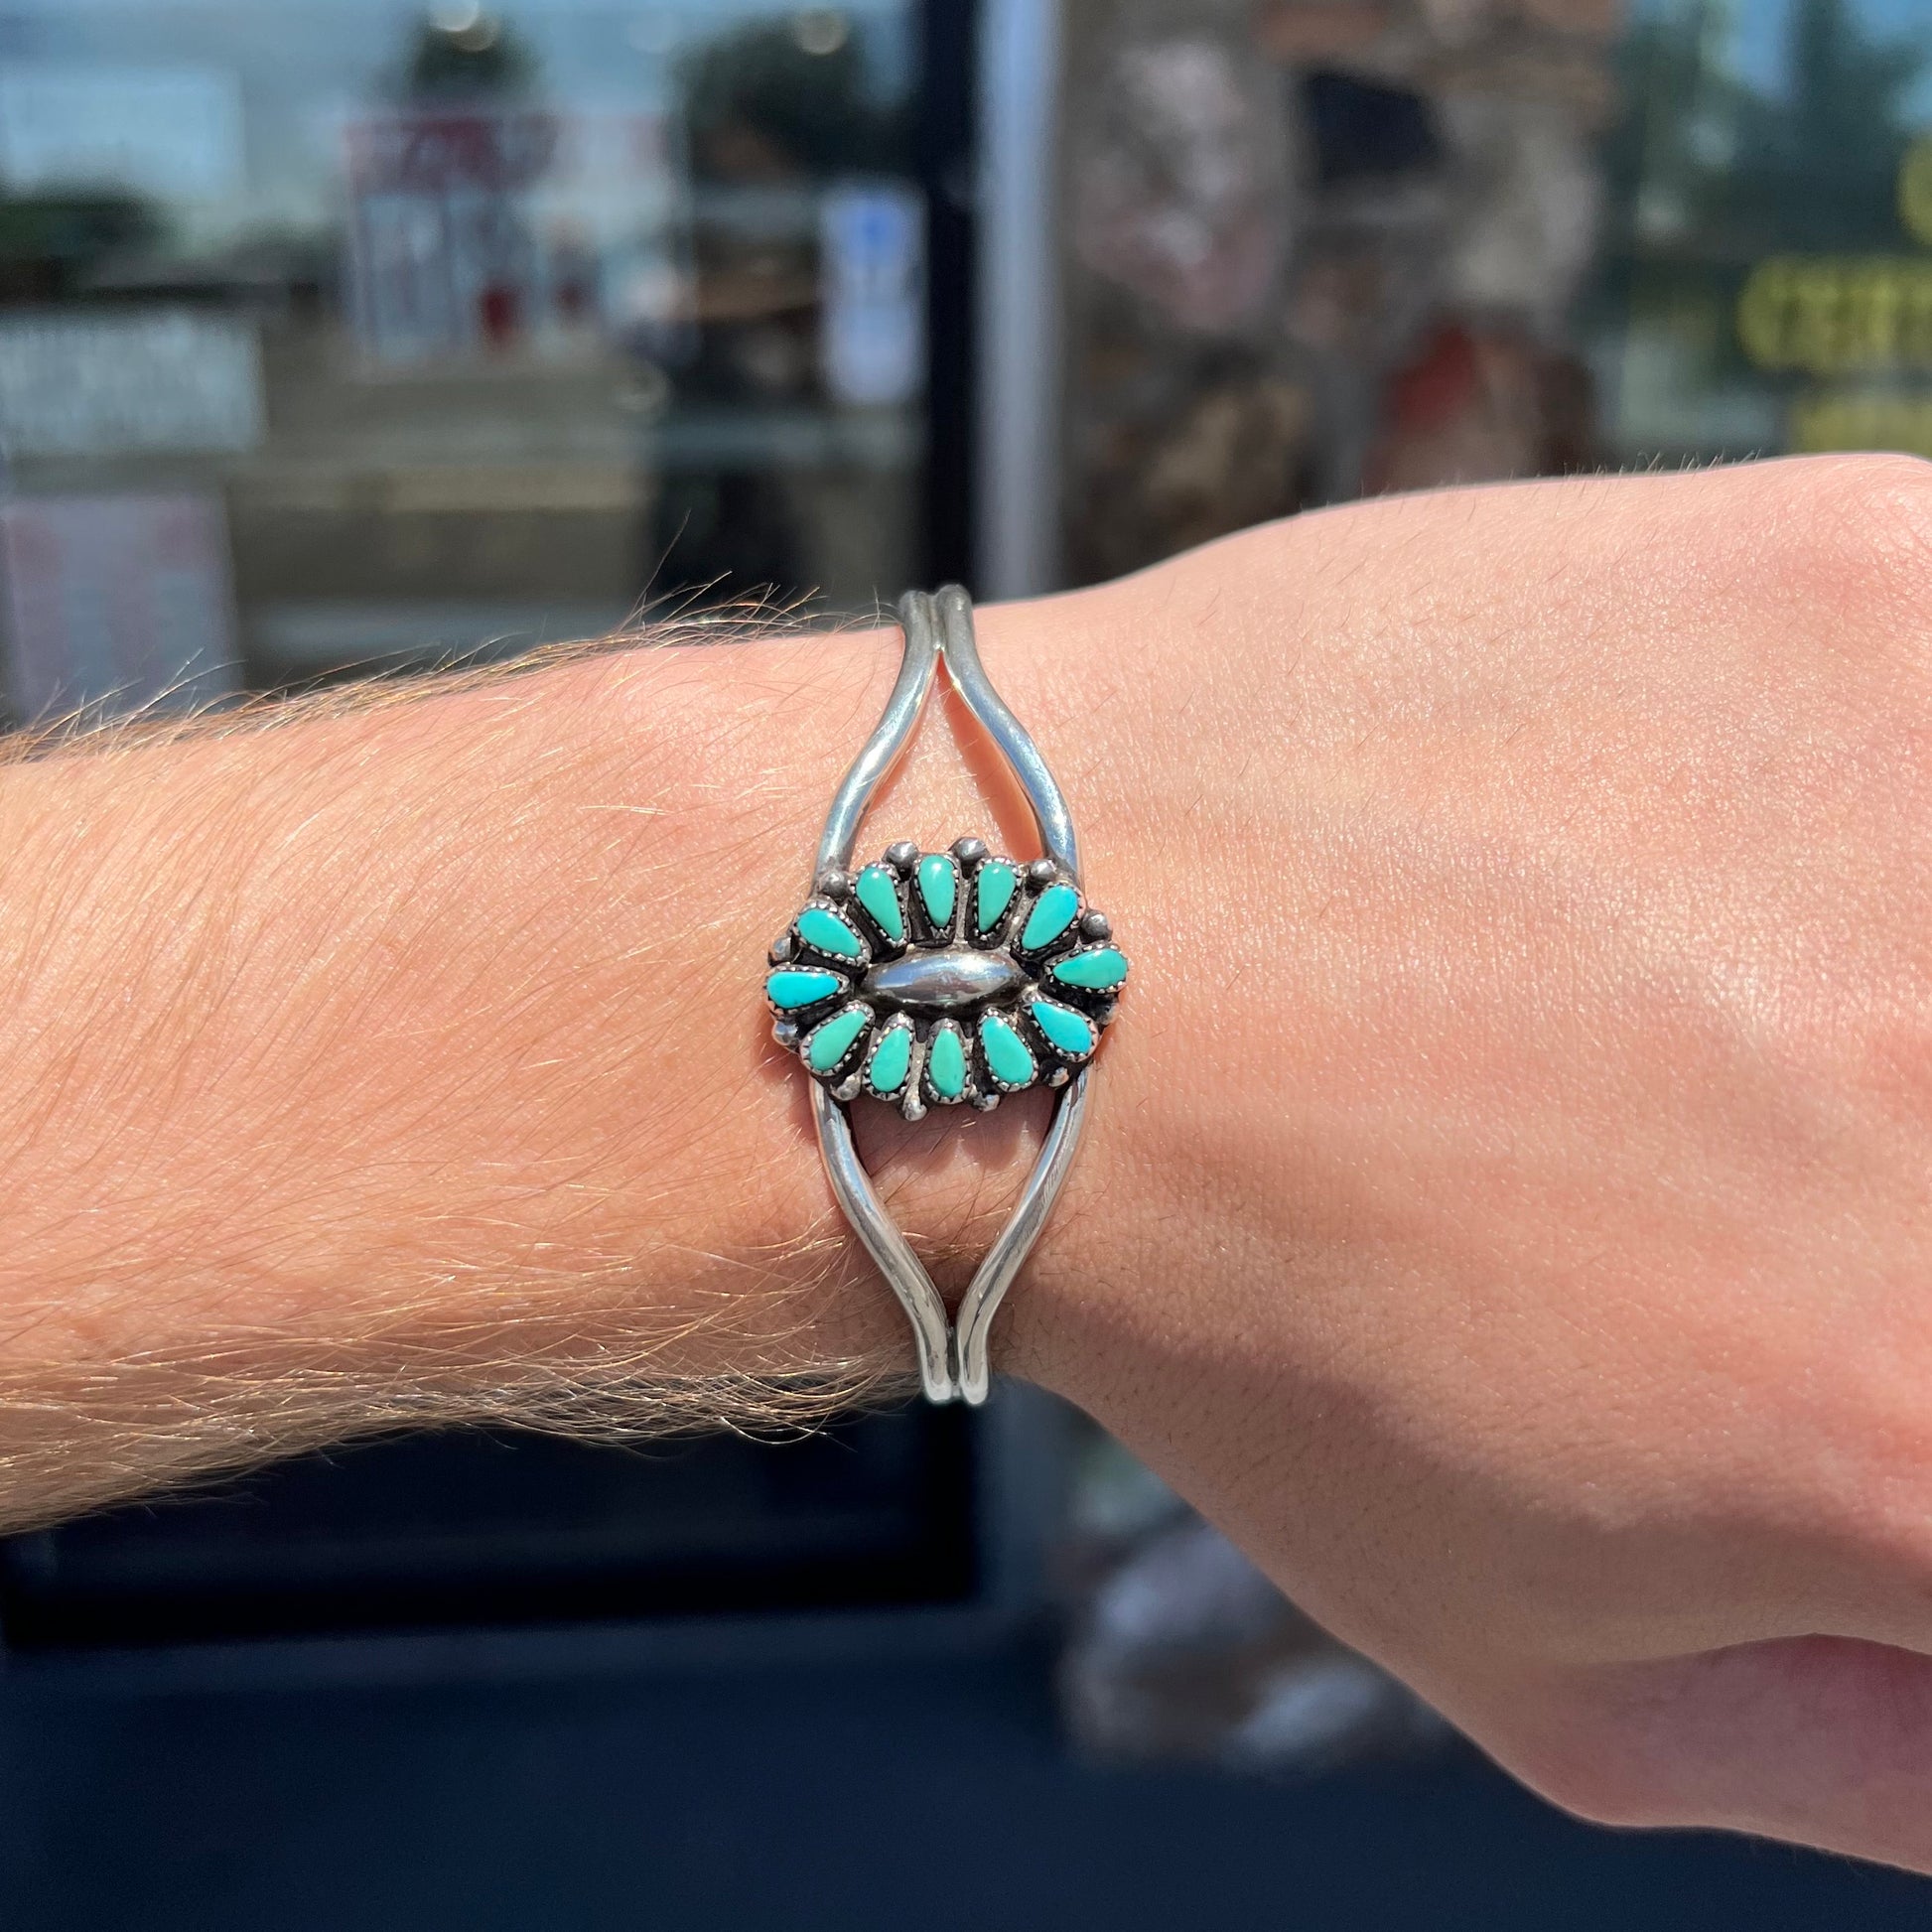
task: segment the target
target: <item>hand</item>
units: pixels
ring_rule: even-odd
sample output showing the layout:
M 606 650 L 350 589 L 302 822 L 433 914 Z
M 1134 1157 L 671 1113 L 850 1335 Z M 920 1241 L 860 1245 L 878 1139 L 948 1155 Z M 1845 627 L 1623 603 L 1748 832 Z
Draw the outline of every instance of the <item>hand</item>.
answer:
M 1096 900 L 1112 912 L 1135 973 L 1097 1076 L 1088 1143 L 1037 1260 L 1009 1302 L 1008 1358 L 1089 1409 L 1240 1542 L 1315 1616 L 1408 1679 L 1499 1759 L 1560 1803 L 1609 1822 L 1735 1826 L 1932 1869 L 1932 468 L 1897 459 L 1791 462 L 1672 479 L 1568 482 L 1388 500 L 1247 533 L 1111 588 L 985 616 L 988 666 L 1055 717 L 1044 746 L 1077 807 Z

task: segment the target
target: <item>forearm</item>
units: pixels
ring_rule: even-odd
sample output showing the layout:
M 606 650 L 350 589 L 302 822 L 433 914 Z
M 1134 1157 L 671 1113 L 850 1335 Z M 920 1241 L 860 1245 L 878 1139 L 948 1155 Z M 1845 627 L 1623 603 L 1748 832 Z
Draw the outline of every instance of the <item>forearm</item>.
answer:
M 638 1426 L 840 1398 L 910 1365 L 898 1310 L 854 1253 L 817 1170 L 803 1094 L 767 1037 L 758 991 L 762 950 L 792 910 L 825 802 L 893 677 L 895 645 L 879 634 L 633 650 L 161 742 L 110 739 L 0 769 L 0 1163 L 9 1202 L 0 1269 L 0 1510 L 17 1519 L 227 1456 L 425 1415 L 559 1415 Z M 896 1203 L 941 1271 L 994 1214 L 980 1182 L 1012 1153 L 1010 1135 L 985 1136 L 959 1160 L 908 1164 Z M 986 820 L 968 777 L 950 755 L 915 759 L 880 817 L 931 838 Z M 1048 730 L 1059 707 L 1032 665 L 995 664 Z

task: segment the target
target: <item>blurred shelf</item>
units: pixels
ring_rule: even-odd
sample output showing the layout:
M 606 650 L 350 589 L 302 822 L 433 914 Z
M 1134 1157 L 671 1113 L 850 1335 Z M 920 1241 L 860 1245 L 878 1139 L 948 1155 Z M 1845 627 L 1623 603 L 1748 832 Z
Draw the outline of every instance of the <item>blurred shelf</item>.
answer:
M 247 494 L 249 510 L 294 510 L 382 514 L 519 512 L 602 513 L 640 510 L 650 500 L 646 481 L 635 468 L 612 464 L 532 461 L 523 463 L 375 465 L 322 461 L 251 464 L 236 483 Z
M 696 223 L 730 228 L 746 238 L 776 240 L 817 237 L 823 189 L 809 185 L 711 187 L 695 189 L 690 198 L 690 214 Z
M 895 472 L 914 470 L 924 457 L 924 435 L 919 417 L 911 410 L 855 411 L 716 408 L 676 408 L 642 434 L 641 453 L 645 466 L 663 473 L 732 469 L 763 471 L 845 468 Z

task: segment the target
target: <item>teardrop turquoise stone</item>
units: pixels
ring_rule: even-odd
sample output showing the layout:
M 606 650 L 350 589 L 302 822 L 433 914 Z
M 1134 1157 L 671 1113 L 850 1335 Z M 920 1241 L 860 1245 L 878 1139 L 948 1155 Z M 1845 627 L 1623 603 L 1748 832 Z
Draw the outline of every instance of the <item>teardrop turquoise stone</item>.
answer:
M 1047 887 L 1036 899 L 1024 927 L 1021 942 L 1024 950 L 1035 952 L 1045 949 L 1069 927 L 1079 911 L 1079 897 L 1072 888 L 1061 882 Z
M 883 1031 L 874 1049 L 867 1073 L 868 1084 L 875 1093 L 884 1096 L 897 1092 L 905 1081 L 909 1067 L 912 1030 L 905 1026 L 896 1026 Z
M 774 1006 L 784 1011 L 794 1011 L 808 1007 L 837 993 L 844 983 L 835 975 L 822 969 L 781 969 L 768 974 L 766 982 L 767 996 Z
M 975 931 L 984 933 L 992 929 L 1006 913 L 1017 888 L 1017 873 L 1014 867 L 1001 862 L 991 861 L 981 865 L 976 876 Z
M 888 940 L 897 945 L 904 939 L 904 924 L 897 887 L 897 875 L 886 865 L 872 865 L 860 871 L 855 886 L 856 896 L 861 905 Z
M 857 933 L 844 918 L 822 906 L 808 906 L 799 914 L 796 925 L 800 938 L 815 949 L 835 956 L 856 959 L 863 952 L 863 943 Z
M 1097 1037 L 1094 1026 L 1084 1015 L 1050 1001 L 1035 998 L 1030 1005 L 1031 1017 L 1048 1042 L 1068 1057 L 1083 1057 L 1093 1050 Z
M 1036 1067 L 1033 1054 L 1013 1027 L 998 1015 L 988 1014 L 981 1019 L 979 1030 L 981 1044 L 989 1070 L 1001 1086 L 1018 1089 L 1029 1084 L 1035 1078 Z
M 829 1073 L 841 1063 L 855 1041 L 870 1024 L 870 1011 L 862 1006 L 854 1006 L 828 1019 L 808 1036 L 806 1047 L 809 1064 L 814 1072 Z
M 1054 964 L 1050 969 L 1050 976 L 1064 984 L 1088 990 L 1103 991 L 1119 986 L 1127 976 L 1128 962 L 1117 948 L 1103 947 L 1075 954 Z
M 949 927 L 954 916 L 957 889 L 957 872 L 953 861 L 945 855 L 927 855 L 919 861 L 916 874 L 919 891 L 931 923 L 939 929 Z
M 959 1034 L 951 1028 L 936 1029 L 931 1038 L 927 1061 L 927 1076 L 935 1093 L 946 1099 L 956 1099 L 962 1094 L 965 1086 L 966 1066 L 963 1042 Z

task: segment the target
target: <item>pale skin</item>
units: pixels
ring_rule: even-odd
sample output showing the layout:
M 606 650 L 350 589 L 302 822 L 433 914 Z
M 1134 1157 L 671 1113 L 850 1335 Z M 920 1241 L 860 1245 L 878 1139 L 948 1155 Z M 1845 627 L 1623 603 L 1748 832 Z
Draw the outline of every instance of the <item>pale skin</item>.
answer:
M 1134 977 L 1098 1066 L 1089 1134 L 1056 1217 L 1000 1318 L 995 1359 L 1086 1407 L 1231 1533 L 1314 1615 L 1409 1679 L 1502 1762 L 1562 1804 L 1613 1822 L 1731 1826 L 1932 1868 L 1932 468 L 1851 458 L 1676 478 L 1540 484 L 1390 500 L 1248 533 L 1114 586 L 981 614 L 984 658 L 1065 785 Z M 649 1424 L 867 1387 L 910 1368 L 903 1320 L 837 1222 L 811 1144 L 799 1070 L 768 1041 L 759 973 L 799 897 L 823 805 L 891 684 L 894 640 L 882 633 L 634 650 L 257 728 L 87 746 L 0 767 L 0 1500 L 26 1522 L 194 1469 L 422 1415 Z M 1044 1118 L 1036 1097 L 985 1119 L 861 1120 L 895 1208 L 953 1292 L 1001 1218 Z M 976 831 L 1030 857 L 1024 810 L 961 722 L 927 731 L 862 833 L 862 850 Z

